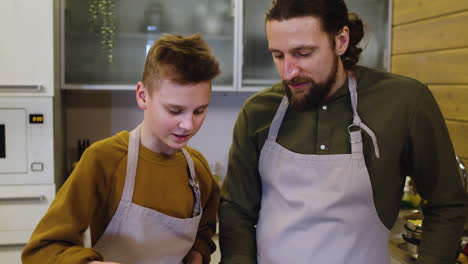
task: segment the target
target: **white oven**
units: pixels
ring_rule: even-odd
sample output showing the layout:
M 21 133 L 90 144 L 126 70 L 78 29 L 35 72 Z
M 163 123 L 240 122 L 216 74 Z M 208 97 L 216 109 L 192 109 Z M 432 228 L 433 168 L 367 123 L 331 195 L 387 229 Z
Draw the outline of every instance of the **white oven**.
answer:
M 54 164 L 53 115 L 53 101 L 52 97 L 0 97 L 0 185 L 37 184 L 54 184 Z

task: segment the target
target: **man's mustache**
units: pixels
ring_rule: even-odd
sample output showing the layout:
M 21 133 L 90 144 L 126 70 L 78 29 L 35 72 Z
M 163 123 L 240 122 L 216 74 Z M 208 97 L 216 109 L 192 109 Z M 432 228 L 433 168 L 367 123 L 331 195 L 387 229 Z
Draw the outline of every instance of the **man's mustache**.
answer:
M 309 83 L 313 83 L 313 80 L 307 77 L 296 77 L 290 80 L 283 80 L 283 83 L 286 85 L 294 85 L 309 82 Z

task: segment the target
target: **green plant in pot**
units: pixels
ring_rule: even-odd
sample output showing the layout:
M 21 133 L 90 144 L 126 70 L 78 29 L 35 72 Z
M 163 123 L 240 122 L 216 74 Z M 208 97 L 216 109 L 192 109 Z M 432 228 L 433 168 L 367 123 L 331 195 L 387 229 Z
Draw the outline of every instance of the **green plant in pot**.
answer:
M 113 50 L 115 38 L 115 32 L 116 28 L 115 23 L 115 0 L 88 0 L 89 2 L 88 14 L 89 18 L 90 31 L 99 33 L 101 36 L 101 45 L 104 53 L 109 63 L 113 63 Z

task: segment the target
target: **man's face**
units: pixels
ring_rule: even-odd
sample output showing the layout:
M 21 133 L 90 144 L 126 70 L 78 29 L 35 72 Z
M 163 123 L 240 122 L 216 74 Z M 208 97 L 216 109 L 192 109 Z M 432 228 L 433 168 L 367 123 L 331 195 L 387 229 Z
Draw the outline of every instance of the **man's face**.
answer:
M 317 108 L 327 97 L 330 93 L 335 82 L 339 64 L 339 56 L 336 51 L 333 44 L 334 39 L 330 39 L 329 35 L 322 30 L 320 19 L 309 16 L 307 17 L 292 18 L 280 21 L 274 20 L 266 22 L 266 32 L 270 49 L 278 72 L 283 81 L 289 101 L 294 108 L 299 111 Z
M 158 87 L 153 91 L 151 95 L 147 94 L 145 117 L 145 124 L 149 131 L 150 137 L 149 145 L 152 150 L 160 153 L 171 154 L 176 152 L 184 147 L 192 136 L 196 134 L 200 128 L 206 116 L 208 105 L 210 101 L 211 91 L 211 81 L 206 81 L 198 83 L 179 84 L 168 79 L 164 79 L 157 82 Z

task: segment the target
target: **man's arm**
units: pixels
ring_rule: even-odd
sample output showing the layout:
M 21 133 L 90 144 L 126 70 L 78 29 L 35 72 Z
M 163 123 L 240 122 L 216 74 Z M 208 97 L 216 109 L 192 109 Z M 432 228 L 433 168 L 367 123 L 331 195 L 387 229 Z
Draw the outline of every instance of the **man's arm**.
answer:
M 250 135 L 247 117 L 243 108 L 239 114 L 234 130 L 233 142 L 230 151 L 227 175 L 224 181 L 222 191 L 222 198 L 219 213 L 221 255 L 223 264 L 243 264 L 256 263 L 256 233 L 255 226 L 257 222 L 261 198 L 261 183 L 258 171 L 258 160 L 259 152 L 255 143 L 253 136 Z
M 413 117 L 410 120 L 410 133 L 411 173 L 419 193 L 428 202 L 423 208 L 424 219 L 422 240 L 419 246 L 419 253 L 418 264 L 441 264 L 454 263 L 457 256 L 466 215 L 467 211 L 467 201 L 458 170 L 455 155 L 443 117 L 431 93 L 427 90 L 418 100 Z

